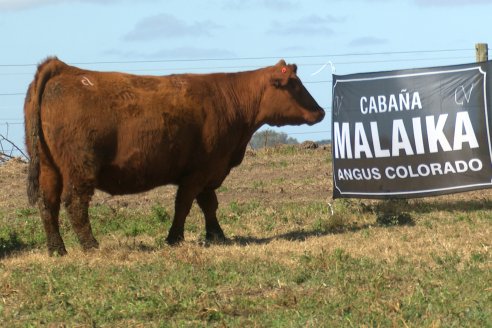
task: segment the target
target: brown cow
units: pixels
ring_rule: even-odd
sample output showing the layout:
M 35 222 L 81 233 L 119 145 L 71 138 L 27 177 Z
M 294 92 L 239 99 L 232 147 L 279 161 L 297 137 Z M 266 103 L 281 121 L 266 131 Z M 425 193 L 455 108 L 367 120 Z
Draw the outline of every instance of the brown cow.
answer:
M 61 200 L 65 205 L 73 228 L 84 250 L 99 247 L 93 235 L 88 217 L 88 205 L 96 188 L 114 195 L 142 192 L 166 184 L 177 184 L 174 219 L 167 238 L 168 244 L 176 244 L 184 239 L 184 223 L 195 198 L 205 217 L 207 240 L 223 241 L 225 237 L 216 217 L 218 203 L 215 191 L 222 183 L 232 168 L 240 164 L 249 141 L 255 131 L 264 124 L 279 126 L 286 125 L 314 124 L 322 120 L 325 113 L 305 88 L 296 74 L 297 65 L 288 65 L 282 60 L 273 66 L 248 72 L 208 74 L 190 74 L 163 76 L 138 76 L 122 73 L 89 71 L 70 66 L 55 58 L 49 58 L 39 65 L 33 82 L 29 86 L 24 106 L 26 142 L 30 158 L 28 178 L 28 196 L 31 204 L 38 203 L 46 234 L 49 253 L 67 254 L 60 234 L 58 218 Z

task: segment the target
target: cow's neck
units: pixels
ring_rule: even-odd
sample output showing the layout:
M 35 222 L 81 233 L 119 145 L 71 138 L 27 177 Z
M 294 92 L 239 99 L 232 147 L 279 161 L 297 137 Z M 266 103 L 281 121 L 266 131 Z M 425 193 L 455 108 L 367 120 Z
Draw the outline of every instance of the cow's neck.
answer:
M 261 70 L 253 71 L 229 74 L 225 75 L 222 83 L 218 83 L 218 90 L 222 93 L 225 104 L 225 114 L 229 123 L 237 129 L 241 129 L 243 133 L 247 134 L 249 138 L 261 125 L 257 121 L 260 104 L 263 93 L 265 89 L 264 82 L 264 75 Z
M 229 149 L 231 157 L 231 166 L 236 166 L 242 161 L 246 148 L 253 134 L 260 126 L 257 121 L 260 104 L 265 88 L 264 83 L 264 72 L 258 70 L 253 71 L 220 75 L 216 77 L 217 94 L 221 95 L 218 106 L 220 109 L 218 114 L 224 122 L 218 124 L 217 128 L 219 132 L 215 141 L 223 149 Z

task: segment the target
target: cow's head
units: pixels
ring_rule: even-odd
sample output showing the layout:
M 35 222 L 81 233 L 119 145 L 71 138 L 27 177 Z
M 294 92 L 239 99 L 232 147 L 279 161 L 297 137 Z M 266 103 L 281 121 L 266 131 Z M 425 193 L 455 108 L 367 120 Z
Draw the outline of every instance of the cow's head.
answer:
M 262 98 L 259 113 L 259 117 L 260 121 L 267 124 L 276 126 L 309 124 L 310 125 L 320 122 L 324 117 L 325 113 L 306 89 L 297 75 L 297 67 L 295 64 L 287 65 L 284 60 L 280 60 L 275 66 L 270 67 L 266 70 L 267 78 L 266 88 Z

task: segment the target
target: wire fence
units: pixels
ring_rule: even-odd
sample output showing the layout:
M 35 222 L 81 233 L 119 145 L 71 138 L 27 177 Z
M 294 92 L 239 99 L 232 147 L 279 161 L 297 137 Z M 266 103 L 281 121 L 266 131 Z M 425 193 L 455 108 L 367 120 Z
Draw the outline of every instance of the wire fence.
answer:
M 301 67 L 324 67 L 328 64 L 345 67 L 366 64 L 385 65 L 389 63 L 444 62 L 460 63 L 473 59 L 475 49 L 471 48 L 439 49 L 431 49 L 400 51 L 331 53 L 312 55 L 308 54 L 291 56 L 262 56 L 240 57 L 168 59 L 144 60 L 86 61 L 79 61 L 69 62 L 69 64 L 83 66 L 95 67 L 100 66 L 100 70 L 113 70 L 114 66 L 119 64 L 118 70 L 137 73 L 151 72 L 155 73 L 166 72 L 170 73 L 184 71 L 192 73 L 206 70 L 210 71 L 227 70 L 241 70 L 258 68 L 264 66 L 264 61 L 278 60 L 279 57 L 288 60 L 298 60 L 297 65 Z M 5 104 L 2 99 L 9 100 L 9 104 L 15 101 L 16 105 L 6 105 L 0 106 L 0 134 L 0 148 L 2 159 L 18 156 L 27 158 L 25 148 L 18 143 L 9 138 L 9 132 L 20 129 L 23 124 L 23 119 L 14 117 L 1 116 L 2 112 L 11 115 L 22 115 L 22 102 L 26 92 L 21 90 L 0 90 L 0 103 Z M 0 65 L 0 82 L 3 76 L 16 76 L 20 75 L 33 76 L 37 63 L 5 63 Z M 310 130 L 287 133 L 291 138 L 310 136 L 313 140 L 324 134 L 331 135 L 331 131 L 324 129 L 319 130 Z M 331 84 L 332 80 L 311 76 L 302 83 L 309 85 Z M 325 104 L 324 108 L 328 115 L 331 111 L 331 106 Z M 134 67 L 144 65 L 146 67 Z

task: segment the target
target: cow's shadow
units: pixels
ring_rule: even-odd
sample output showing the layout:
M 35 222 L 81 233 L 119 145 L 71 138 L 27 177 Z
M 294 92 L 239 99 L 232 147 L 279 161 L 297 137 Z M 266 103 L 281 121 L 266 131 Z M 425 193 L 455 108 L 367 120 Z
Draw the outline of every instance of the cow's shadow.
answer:
M 331 235 L 344 234 L 344 233 L 361 231 L 377 225 L 371 224 L 365 224 L 365 225 L 341 227 L 327 230 L 307 230 L 301 229 L 267 237 L 243 236 L 235 236 L 224 241 L 220 242 L 209 242 L 202 239 L 195 242 L 190 240 L 191 244 L 195 244 L 204 247 L 209 247 L 218 245 L 223 246 L 232 246 L 265 245 L 277 240 L 282 240 L 296 242 L 302 242 L 309 239 Z M 0 261 L 6 257 L 17 256 L 30 251 L 36 248 L 36 246 L 19 243 L 3 249 L 0 252 Z M 124 248 L 128 251 L 135 251 L 145 253 L 152 253 L 161 250 L 162 246 L 152 245 L 142 242 L 138 242 L 133 245 L 130 243 L 123 243 L 119 245 L 120 248 Z M 163 246 L 165 247 L 181 247 L 178 245 L 176 246 Z
M 372 224 L 363 224 L 365 225 L 352 226 L 336 228 L 324 230 L 308 230 L 300 229 L 269 237 L 263 237 L 263 238 L 251 236 L 236 236 L 227 240 L 226 244 L 235 245 L 245 246 L 253 244 L 259 245 L 264 244 L 268 244 L 275 240 L 298 241 L 305 241 L 311 238 L 321 237 L 324 236 L 342 234 L 350 232 L 355 232 L 367 229 L 373 226 Z
M 26 252 L 34 248 L 33 246 L 25 243 L 22 240 L 16 232 L 10 232 L 7 237 L 0 237 L 0 260 L 1 260 L 13 254 L 18 253 Z
M 238 245 L 240 246 L 268 244 L 276 240 L 297 241 L 305 241 L 311 238 L 362 231 L 374 227 L 385 227 L 383 225 L 375 223 L 353 226 L 344 226 L 326 230 L 312 229 L 310 230 L 300 229 L 266 237 L 244 236 L 238 235 L 229 238 L 221 245 Z M 417 203 L 418 204 L 410 204 L 404 207 L 404 210 L 408 209 L 409 212 L 422 213 L 427 213 L 437 211 L 453 212 L 458 211 L 475 211 L 492 210 L 492 200 L 486 199 L 480 200 L 463 200 L 443 202 L 441 201 Z M 7 238 L 0 238 L 0 260 L 18 254 L 22 254 L 38 247 L 23 242 L 17 234 L 13 233 Z M 137 245 L 131 246 L 127 245 L 127 249 L 136 250 L 142 252 L 155 252 L 162 248 L 162 246 L 156 246 L 143 243 L 138 243 Z M 214 245 L 216 243 L 209 243 L 202 240 L 196 244 L 208 246 Z M 398 224 L 401 225 L 412 226 L 413 224 Z M 389 228 L 394 225 L 388 225 Z
M 492 210 L 492 200 L 486 199 L 480 200 L 472 200 L 444 201 L 436 201 L 425 203 L 417 203 L 417 206 L 413 205 L 409 205 L 409 210 L 419 213 L 427 213 L 437 211 L 453 212 L 458 211 L 464 211 L 468 212 L 473 211 L 488 210 Z

